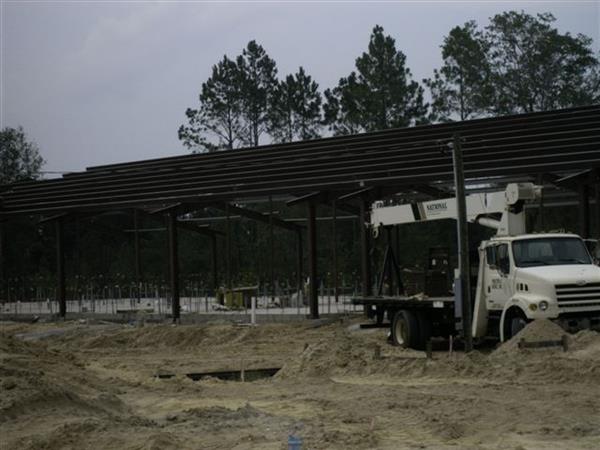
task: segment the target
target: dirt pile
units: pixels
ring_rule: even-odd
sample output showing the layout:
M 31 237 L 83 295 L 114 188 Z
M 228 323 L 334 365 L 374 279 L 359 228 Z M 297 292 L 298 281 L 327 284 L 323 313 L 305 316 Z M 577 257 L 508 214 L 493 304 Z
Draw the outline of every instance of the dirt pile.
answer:
M 567 332 L 557 324 L 549 320 L 534 320 L 526 326 L 519 332 L 509 340 L 503 343 L 496 352 L 499 353 L 511 353 L 519 350 L 519 343 L 522 339 L 527 342 L 552 341 L 560 341 Z
M 588 330 L 582 331 L 575 335 L 570 335 L 557 324 L 547 320 L 538 320 L 530 323 L 515 336 L 498 347 L 490 356 L 490 363 L 506 376 L 518 378 L 534 378 L 541 381 L 556 382 L 570 382 L 575 383 L 600 379 L 600 333 Z M 522 339 L 526 342 L 559 341 L 567 335 L 568 351 L 564 351 L 562 345 L 540 348 L 519 348 L 519 343 Z
M 272 341 L 273 328 L 281 330 L 281 339 L 288 340 L 296 333 L 300 334 L 302 327 L 298 325 L 277 325 L 266 327 L 260 326 L 254 327 L 231 324 L 203 325 L 160 325 L 149 325 L 139 328 L 128 328 L 106 329 L 96 335 L 91 335 L 87 332 L 78 335 L 66 335 L 55 340 L 55 345 L 61 341 L 68 345 L 72 345 L 73 340 L 77 338 L 79 347 L 83 349 L 118 349 L 122 348 L 135 349 L 144 349 L 148 348 L 159 349 L 167 348 L 175 350 L 193 350 L 200 347 L 233 346 L 251 343 L 262 343 L 267 340 Z
M 43 337 L 26 343 L 7 336 L 0 337 L 0 399 L 1 403 L 0 432 L 2 449 L 162 449 L 284 449 L 289 434 L 301 436 L 307 449 L 416 449 L 570 448 L 580 450 L 596 448 L 600 437 L 597 399 L 600 395 L 600 334 L 587 331 L 572 335 L 568 353 L 559 348 L 492 351 L 489 347 L 468 354 L 436 350 L 431 361 L 423 353 L 386 345 L 384 329 L 362 329 L 353 322 L 315 327 L 294 324 L 266 325 L 252 328 L 229 325 L 117 327 L 101 324 L 88 327 L 72 327 L 63 335 L 47 334 L 53 328 L 34 325 L 10 329 L 20 335 Z M 238 363 L 251 357 L 261 360 L 260 367 L 277 367 L 280 360 L 288 363 L 274 381 L 239 382 L 208 379 L 193 381 L 181 374 L 211 366 L 206 361 L 218 358 Z M 152 376 L 162 367 L 178 375 L 164 380 Z
M 274 379 L 282 379 L 298 377 L 317 377 L 351 373 L 357 373 L 368 374 L 384 372 L 394 358 L 400 356 L 408 362 L 412 359 L 424 360 L 424 355 L 419 352 L 389 346 L 386 342 L 384 333 L 375 333 L 365 332 L 348 329 L 337 329 L 329 336 L 305 347 L 303 351 L 296 357 L 290 359 L 276 375 Z
M 564 352 L 561 346 L 541 349 L 519 349 L 518 344 L 521 339 L 531 342 L 552 340 L 560 341 L 565 332 L 561 327 L 550 321 L 537 321 L 531 323 L 512 339 L 499 346 L 495 351 L 474 351 L 468 354 L 456 352 L 451 355 L 442 351 L 434 352 L 433 360 L 427 360 L 423 352 L 408 350 L 386 344 L 382 336 L 350 332 L 346 329 L 338 330 L 330 336 L 308 346 L 294 358 L 289 359 L 276 376 L 275 380 L 309 377 L 332 377 L 344 375 L 379 376 L 383 375 L 407 378 L 485 378 L 528 379 L 534 377 L 538 380 L 547 382 L 562 381 L 578 381 L 600 379 L 600 334 L 592 331 L 583 331 L 569 338 L 569 351 Z
M 21 415 L 25 414 L 30 416 L 32 411 L 39 415 L 59 409 L 61 414 L 79 417 L 84 416 L 100 416 L 108 417 L 126 414 L 127 409 L 110 388 L 103 388 L 101 383 L 92 375 L 87 372 L 81 362 L 71 354 L 55 351 L 49 351 L 43 344 L 24 342 L 3 332 L 0 336 L 0 384 L 2 391 L 0 398 L 0 422 L 18 420 Z

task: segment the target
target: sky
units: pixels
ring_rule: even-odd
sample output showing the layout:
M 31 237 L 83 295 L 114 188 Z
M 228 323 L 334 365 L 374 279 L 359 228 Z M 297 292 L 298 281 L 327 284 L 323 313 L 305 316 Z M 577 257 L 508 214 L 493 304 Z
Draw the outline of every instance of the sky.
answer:
M 406 54 L 408 64 L 416 80 L 431 76 L 433 69 L 441 65 L 440 45 L 451 27 L 475 20 L 483 27 L 494 14 L 509 10 L 523 10 L 528 13 L 551 12 L 558 20 L 554 23 L 561 32 L 582 33 L 592 38 L 595 52 L 600 48 L 600 1 L 525 2 L 477 1 L 294 2 L 108 1 L 12 1 L 0 0 L 0 128 L 23 126 L 28 136 L 37 143 L 46 162 L 45 171 L 74 171 L 97 165 L 183 154 L 189 152 L 177 139 L 177 129 L 185 121 L 185 108 L 196 107 L 201 84 L 210 76 L 211 67 L 226 55 L 232 58 L 238 55 L 250 40 L 255 39 L 276 62 L 280 78 L 302 67 L 319 83 L 321 92 L 354 70 L 354 61 L 366 49 L 371 31 L 377 23 L 396 40 L 397 48 Z

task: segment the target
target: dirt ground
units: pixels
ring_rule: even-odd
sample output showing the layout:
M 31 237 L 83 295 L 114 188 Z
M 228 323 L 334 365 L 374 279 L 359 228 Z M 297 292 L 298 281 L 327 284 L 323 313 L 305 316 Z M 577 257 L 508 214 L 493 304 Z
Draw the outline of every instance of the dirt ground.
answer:
M 0 449 L 286 449 L 289 434 L 302 437 L 304 449 L 600 449 L 600 334 L 587 330 L 571 336 L 567 353 L 560 348 L 521 350 L 514 339 L 495 350 L 488 348 L 466 354 L 439 349 L 429 361 L 423 353 L 392 347 L 385 342 L 385 329 L 360 329 L 356 319 L 318 326 L 308 323 L 269 324 L 252 327 L 229 324 L 197 325 L 193 326 L 90 324 L 76 322 L 37 324 L 0 323 Z M 210 377 L 194 382 L 184 374 L 222 370 L 283 367 L 274 377 L 251 382 L 225 381 Z M 522 333 L 527 340 L 560 339 L 562 331 L 549 322 L 532 324 Z

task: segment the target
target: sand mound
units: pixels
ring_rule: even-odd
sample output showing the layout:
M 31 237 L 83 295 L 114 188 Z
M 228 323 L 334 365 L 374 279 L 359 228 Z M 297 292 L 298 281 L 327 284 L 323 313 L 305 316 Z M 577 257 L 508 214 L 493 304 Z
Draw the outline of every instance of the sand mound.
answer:
M 103 384 L 86 372 L 81 363 L 70 354 L 48 350 L 41 344 L 24 342 L 5 334 L 0 334 L 0 384 L 2 391 L 0 398 L 0 421 L 16 420 L 23 414 L 29 414 L 33 411 L 40 415 L 59 407 L 61 413 L 77 416 L 99 415 L 108 417 L 127 413 L 125 406 L 109 389 L 97 388 Z
M 600 333 L 592 330 L 583 330 L 571 337 L 571 343 L 570 348 L 572 358 L 596 361 L 600 361 Z
M 89 332 L 82 333 L 80 337 L 71 335 L 52 340 L 55 345 L 62 341 L 67 346 L 72 345 L 76 340 L 79 348 L 99 350 L 103 349 L 111 350 L 118 348 L 166 348 L 184 350 L 192 350 L 200 346 L 234 346 L 249 343 L 258 343 L 266 341 L 272 341 L 274 329 L 281 329 L 282 338 L 290 337 L 291 330 L 299 326 L 282 324 L 265 326 L 251 327 L 232 324 L 224 324 L 220 325 L 150 325 L 140 328 L 131 328 L 107 329 L 96 335 L 90 336 Z
M 382 333 L 357 333 L 347 329 L 336 331 L 330 336 L 306 347 L 298 357 L 288 361 L 276 375 L 274 379 L 283 379 L 301 376 L 316 377 L 350 373 L 361 373 L 365 374 L 377 372 L 383 370 L 382 364 L 383 360 L 375 359 L 375 350 L 377 346 L 382 352 L 391 351 L 395 354 L 401 354 L 409 357 L 422 358 L 419 352 L 387 346 Z
M 590 331 L 585 331 L 569 338 L 571 343 L 569 351 L 564 353 L 562 347 L 554 347 L 547 349 L 518 349 L 518 342 L 522 337 L 527 341 L 560 340 L 565 332 L 561 327 L 549 321 L 537 321 L 530 324 L 520 333 L 490 354 L 474 351 L 468 354 L 456 352 L 450 357 L 447 352 L 435 352 L 433 360 L 427 360 L 423 352 L 403 349 L 387 345 L 382 336 L 339 330 L 330 337 L 308 346 L 296 358 L 290 359 L 275 376 L 273 380 L 281 380 L 308 377 L 332 377 L 344 375 L 378 376 L 382 375 L 418 379 L 423 377 L 434 378 L 477 378 L 493 380 L 535 378 L 541 381 L 578 381 L 600 379 L 600 334 Z M 380 345 L 381 358 L 376 358 L 375 346 Z
M 534 320 L 526 326 L 518 333 L 509 340 L 504 343 L 495 351 L 499 353 L 508 352 L 514 352 L 519 350 L 519 342 L 523 339 L 527 342 L 552 341 L 558 341 L 562 339 L 562 336 L 567 334 L 567 332 L 557 324 L 549 320 Z M 560 349 L 559 346 L 553 349 Z

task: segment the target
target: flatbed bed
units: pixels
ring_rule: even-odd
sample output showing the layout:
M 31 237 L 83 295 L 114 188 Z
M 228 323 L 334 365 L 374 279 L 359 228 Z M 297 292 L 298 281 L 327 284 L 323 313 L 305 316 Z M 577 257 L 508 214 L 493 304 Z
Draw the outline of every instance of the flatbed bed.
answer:
M 446 296 L 442 296 L 418 298 L 414 296 L 358 296 L 351 299 L 352 304 L 396 309 L 399 308 L 414 308 L 418 309 L 423 308 L 454 308 L 454 297 Z

